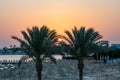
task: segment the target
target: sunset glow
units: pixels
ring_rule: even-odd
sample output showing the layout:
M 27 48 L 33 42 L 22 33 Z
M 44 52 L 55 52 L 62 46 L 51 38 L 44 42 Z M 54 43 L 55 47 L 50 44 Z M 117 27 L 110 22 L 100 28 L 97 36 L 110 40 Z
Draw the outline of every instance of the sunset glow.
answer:
M 45 25 L 49 27 L 50 29 L 54 29 L 58 32 L 57 33 L 61 35 L 62 33 L 64 36 L 64 31 L 66 30 L 70 30 L 75 26 L 79 27 L 82 26 L 86 26 L 87 28 L 92 27 L 97 31 L 98 31 L 103 35 L 103 39 L 108 40 L 112 43 L 120 43 L 120 0 L 0 0 L 0 47 L 9 46 L 15 44 L 19 45 L 13 40 L 11 38 L 12 35 L 16 35 L 20 37 L 21 37 L 21 35 L 20 31 L 22 30 L 26 30 L 27 27 L 31 27 L 35 25 L 39 26 L 40 27 L 43 25 Z
M 58 38 L 58 42 L 62 42 L 62 39 L 60 38 Z

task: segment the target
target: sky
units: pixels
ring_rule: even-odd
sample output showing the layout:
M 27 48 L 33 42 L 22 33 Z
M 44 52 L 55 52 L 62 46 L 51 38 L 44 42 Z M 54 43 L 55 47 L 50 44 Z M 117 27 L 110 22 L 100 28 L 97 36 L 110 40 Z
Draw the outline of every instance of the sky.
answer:
M 21 38 L 22 38 L 22 36 L 20 32 L 22 30 L 26 30 L 26 28 L 30 28 L 33 26 L 37 26 L 42 27 L 40 26 L 44 25 L 48 26 L 51 30 L 54 29 L 60 34 L 64 35 L 64 31 L 66 30 L 70 30 L 75 26 L 79 28 L 84 25 L 87 29 L 88 28 L 92 27 L 102 35 L 103 35 L 103 39 L 106 40 L 110 41 L 111 44 L 115 44 L 120 43 L 120 0 L 0 0 L 0 47 L 8 47 L 11 45 L 20 45 L 15 40 L 11 39 L 11 36 L 17 36 Z

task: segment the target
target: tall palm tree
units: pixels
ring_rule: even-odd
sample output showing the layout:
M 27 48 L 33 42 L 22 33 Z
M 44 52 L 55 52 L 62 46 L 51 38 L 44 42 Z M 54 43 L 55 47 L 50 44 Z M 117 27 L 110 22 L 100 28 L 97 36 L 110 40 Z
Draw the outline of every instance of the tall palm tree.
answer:
M 56 34 L 55 30 L 48 30 L 50 29 L 46 26 L 42 26 L 41 28 L 34 26 L 36 27 L 32 27 L 32 29 L 28 28 L 27 27 L 27 31 L 21 31 L 22 35 L 24 39 L 24 40 L 21 39 L 15 36 L 12 36 L 12 38 L 18 41 L 21 45 L 20 49 L 25 53 L 26 53 L 26 56 L 24 56 L 20 59 L 20 63 L 29 58 L 32 58 L 34 60 L 36 64 L 36 68 L 37 72 L 38 80 L 41 80 L 42 72 L 41 74 L 42 70 L 42 61 L 47 57 L 51 59 L 51 60 L 55 62 L 55 59 L 52 55 L 53 49 L 52 49 L 54 45 L 55 41 L 54 41 L 56 38 L 57 37 Z
M 72 28 L 72 32 L 68 31 L 65 31 L 65 32 L 67 36 L 63 36 L 63 38 L 68 42 L 65 42 L 67 50 L 68 49 L 69 49 L 69 53 L 67 54 L 71 55 L 76 58 L 77 61 L 78 59 L 78 63 L 79 75 L 80 80 L 82 80 L 83 76 L 83 71 L 84 65 L 83 61 L 84 57 L 86 57 L 91 53 L 96 52 L 98 51 L 100 47 L 98 43 L 100 43 L 100 39 L 102 38 L 102 35 L 101 35 L 92 28 L 90 28 L 86 30 L 85 27 L 81 27 L 80 29 L 77 29 L 75 26 L 73 30 Z

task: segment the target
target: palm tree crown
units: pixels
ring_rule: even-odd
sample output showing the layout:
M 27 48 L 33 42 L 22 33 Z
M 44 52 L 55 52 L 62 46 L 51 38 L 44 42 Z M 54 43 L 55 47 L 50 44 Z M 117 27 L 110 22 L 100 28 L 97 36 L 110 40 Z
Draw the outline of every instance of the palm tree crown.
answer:
M 94 29 L 92 28 L 88 28 L 90 29 L 85 30 L 85 27 L 81 27 L 80 29 L 77 29 L 75 26 L 73 30 L 72 28 L 72 33 L 69 31 L 65 31 L 65 32 L 67 36 L 68 37 L 64 37 L 68 42 L 70 46 L 69 47 L 71 51 L 71 55 L 73 55 L 77 57 L 87 56 L 88 54 L 89 53 L 97 51 L 94 49 L 97 48 L 97 44 L 99 43 L 101 38 L 102 38 L 102 34 L 101 36 L 98 32 L 94 31 Z
M 21 50 L 27 54 L 28 55 L 35 60 L 42 60 L 46 57 L 51 55 L 48 55 L 51 53 L 48 53 L 50 49 L 55 42 L 54 41 L 57 36 L 56 37 L 56 33 L 55 30 L 49 30 L 46 26 L 42 26 L 39 30 L 39 28 L 35 26 L 36 27 L 32 27 L 32 29 L 29 29 L 28 27 L 27 32 L 23 31 L 21 31 L 22 34 L 24 38 L 24 40 L 21 39 L 17 37 L 13 36 L 11 37 L 14 39 L 15 39 L 20 42 L 21 46 Z

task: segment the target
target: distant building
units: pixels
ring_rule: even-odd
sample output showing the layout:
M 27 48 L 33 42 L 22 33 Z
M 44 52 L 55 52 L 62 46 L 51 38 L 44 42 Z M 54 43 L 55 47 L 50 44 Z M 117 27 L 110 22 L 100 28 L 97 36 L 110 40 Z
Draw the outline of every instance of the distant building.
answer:
M 112 47 L 119 48 L 120 50 L 120 44 L 111 44 Z

